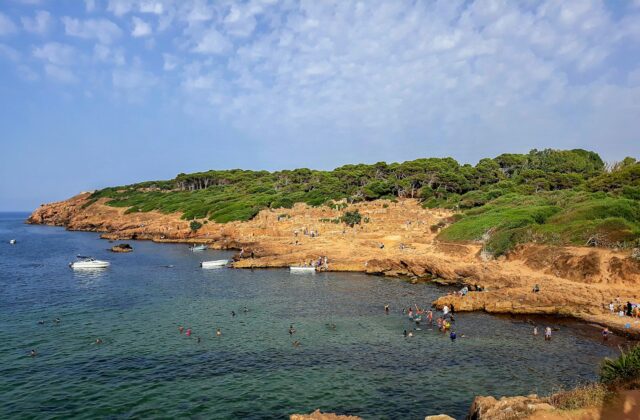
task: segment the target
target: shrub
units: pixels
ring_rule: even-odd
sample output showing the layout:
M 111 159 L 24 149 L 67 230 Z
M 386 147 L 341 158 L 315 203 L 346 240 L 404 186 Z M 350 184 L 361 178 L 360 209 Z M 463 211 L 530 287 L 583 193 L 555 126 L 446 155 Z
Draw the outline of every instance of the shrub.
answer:
M 197 231 L 202 227 L 202 223 L 199 222 L 195 220 L 192 220 L 189 225 L 192 232 L 196 232 Z
M 341 218 L 341 221 L 351 227 L 352 227 L 357 224 L 360 224 L 362 217 L 358 210 L 356 210 L 352 212 L 345 212 Z
M 574 389 L 566 391 L 561 391 L 554 394 L 549 397 L 549 403 L 557 408 L 567 410 L 574 410 L 588 407 L 601 406 L 606 399 L 612 394 L 607 387 L 602 384 L 596 383 L 591 383 L 585 385 L 579 386 Z
M 640 379 L 640 345 L 636 345 L 626 352 L 623 351 L 619 357 L 615 359 L 605 358 L 601 364 L 600 369 L 600 381 L 606 384 L 621 384 Z

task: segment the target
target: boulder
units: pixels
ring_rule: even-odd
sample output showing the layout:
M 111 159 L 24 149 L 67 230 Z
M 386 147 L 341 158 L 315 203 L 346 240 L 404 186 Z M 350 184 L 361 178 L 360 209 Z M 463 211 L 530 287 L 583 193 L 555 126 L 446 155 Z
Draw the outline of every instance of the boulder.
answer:
M 110 250 L 113 252 L 120 253 L 125 253 L 132 252 L 133 248 L 129 244 L 125 243 L 121 244 L 114 245 Z

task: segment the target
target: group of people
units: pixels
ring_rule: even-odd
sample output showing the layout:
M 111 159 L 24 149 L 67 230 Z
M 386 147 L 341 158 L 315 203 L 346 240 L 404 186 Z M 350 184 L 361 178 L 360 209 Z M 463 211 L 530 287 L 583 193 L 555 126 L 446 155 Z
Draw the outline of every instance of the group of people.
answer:
M 411 321 L 415 322 L 415 327 L 411 330 L 407 331 L 406 328 L 403 332 L 403 337 L 413 337 L 413 331 L 421 331 L 420 326 L 424 316 L 428 325 L 434 326 L 434 314 L 433 310 L 428 310 L 422 309 L 416 304 L 414 304 L 415 308 L 411 307 L 406 308 L 402 308 L 402 313 L 407 315 Z M 435 324 L 440 332 L 445 333 L 449 333 L 450 340 L 455 341 L 457 337 L 457 333 L 453 326 L 455 323 L 454 313 L 455 309 L 453 303 L 450 307 L 446 305 L 442 307 L 442 315 L 436 318 Z M 384 305 L 385 314 L 389 314 L 390 309 L 389 304 Z
M 630 317 L 640 318 L 640 304 L 627 301 L 627 304 L 622 304 L 619 298 L 617 298 L 609 304 L 609 309 L 612 314 L 616 314 L 621 317 L 627 316 Z
M 548 326 L 547 326 L 544 331 L 544 340 L 547 341 L 551 341 L 552 333 L 552 328 Z M 534 337 L 538 335 L 538 327 L 536 326 L 534 326 L 533 333 Z

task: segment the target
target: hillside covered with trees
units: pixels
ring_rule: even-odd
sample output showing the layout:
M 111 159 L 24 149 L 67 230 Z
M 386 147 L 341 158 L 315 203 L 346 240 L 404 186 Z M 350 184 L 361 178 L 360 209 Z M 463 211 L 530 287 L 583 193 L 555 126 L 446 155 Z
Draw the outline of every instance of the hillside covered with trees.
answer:
M 330 171 L 303 169 L 277 171 L 217 170 L 188 174 L 181 173 L 173 180 L 148 182 L 99 190 L 92 195 L 90 203 L 104 197 L 110 198 L 109 205 L 128 208 L 127 212 L 158 210 L 165 213 L 182 212 L 185 220 L 207 219 L 222 223 L 253 218 L 261 209 L 289 208 L 299 201 L 314 206 L 329 205 L 338 200 L 353 202 L 379 199 L 416 198 L 426 207 L 442 207 L 459 210 L 456 221 L 440 232 L 439 239 L 461 241 L 485 240 L 487 250 L 495 255 L 503 254 L 520 242 L 536 242 L 600 246 L 637 247 L 640 236 L 640 164 L 633 157 L 607 166 L 596 153 L 579 149 L 571 150 L 533 150 L 526 154 L 507 154 L 480 160 L 476 165 L 460 164 L 452 158 L 428 158 L 398 163 L 385 163 L 346 165 Z

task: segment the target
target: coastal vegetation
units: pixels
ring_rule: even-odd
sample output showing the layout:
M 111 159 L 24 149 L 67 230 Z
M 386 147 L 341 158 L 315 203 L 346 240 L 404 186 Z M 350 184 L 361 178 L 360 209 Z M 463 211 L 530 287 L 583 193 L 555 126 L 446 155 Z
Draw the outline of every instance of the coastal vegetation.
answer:
M 173 180 L 147 182 L 98 190 L 92 196 L 90 202 L 107 197 L 111 206 L 126 207 L 128 212 L 160 211 L 166 213 L 181 212 L 186 220 L 212 220 L 220 223 L 248 220 L 264 209 L 290 208 L 296 203 L 305 203 L 312 206 L 329 205 L 341 210 L 351 203 L 380 199 L 416 198 L 428 208 L 440 207 L 456 210 L 459 214 L 451 224 L 439 227 L 439 239 L 449 241 L 483 241 L 487 252 L 496 255 L 504 254 L 519 243 L 530 242 L 600 246 L 637 247 L 640 233 L 640 163 L 630 157 L 620 162 L 606 165 L 597 153 L 579 149 L 569 150 L 531 150 L 528 154 L 503 154 L 493 158 L 482 159 L 475 165 L 461 164 L 451 158 L 426 158 L 400 163 L 385 163 L 346 165 L 330 171 L 303 169 L 275 171 L 217 170 L 179 175 Z M 340 220 L 351 226 L 358 223 L 347 211 Z

